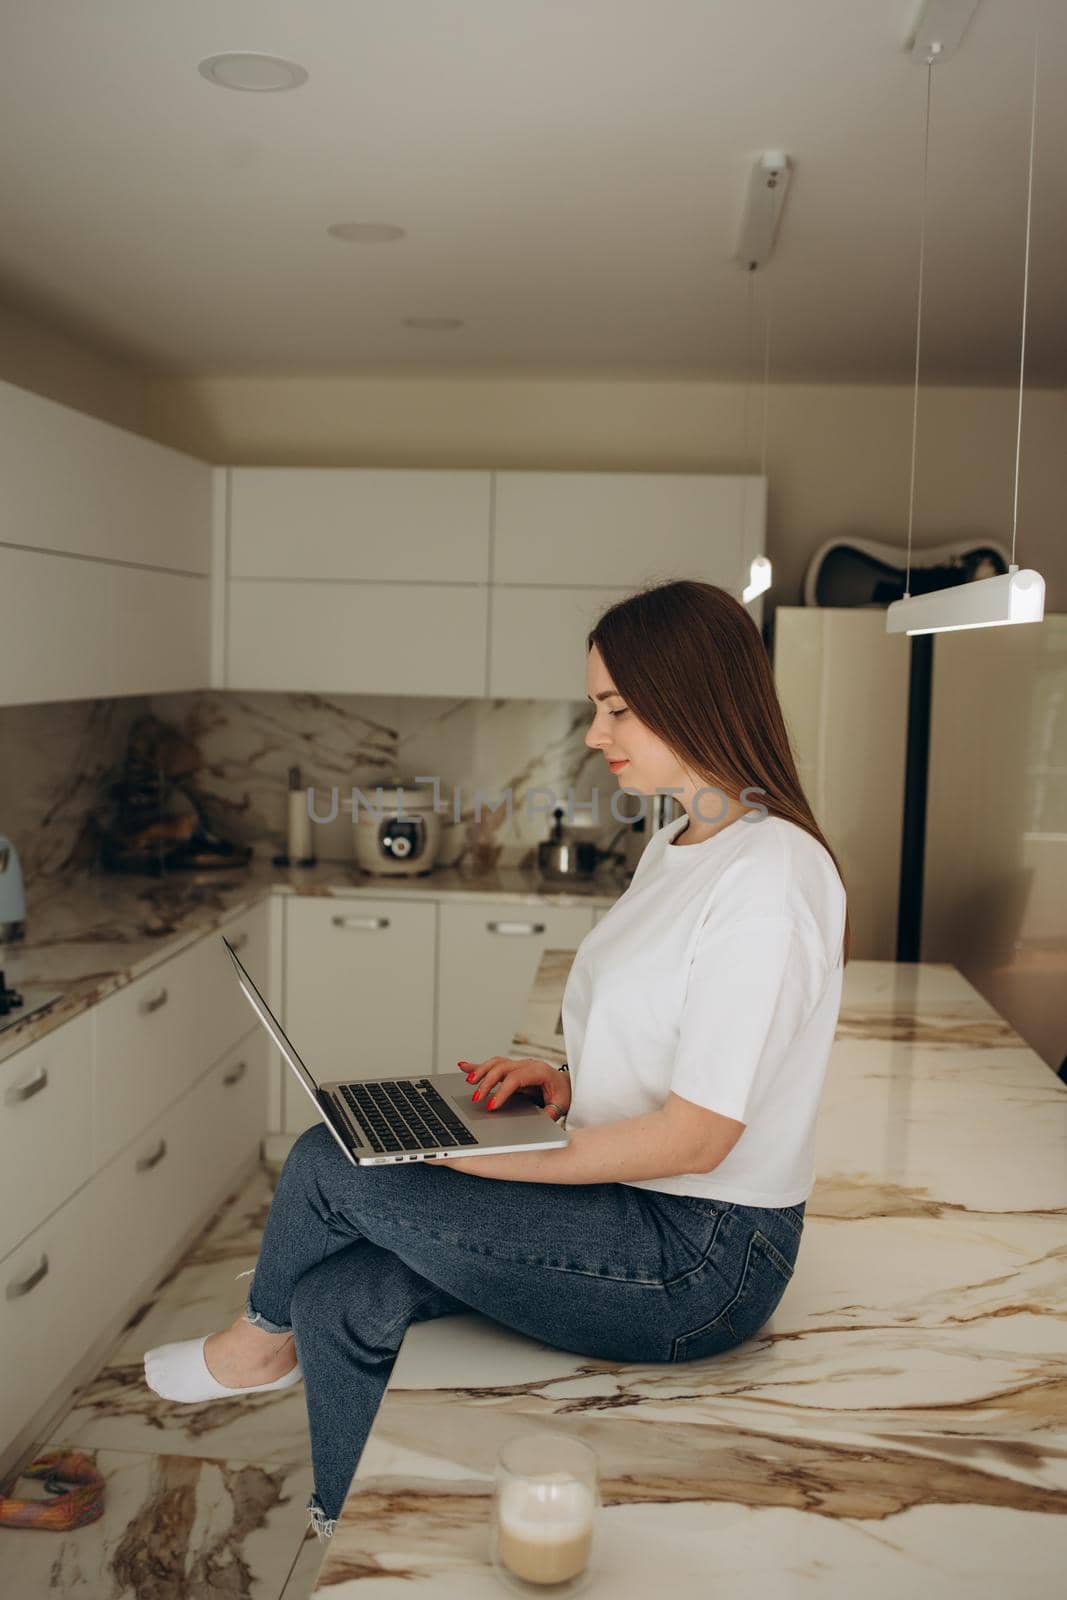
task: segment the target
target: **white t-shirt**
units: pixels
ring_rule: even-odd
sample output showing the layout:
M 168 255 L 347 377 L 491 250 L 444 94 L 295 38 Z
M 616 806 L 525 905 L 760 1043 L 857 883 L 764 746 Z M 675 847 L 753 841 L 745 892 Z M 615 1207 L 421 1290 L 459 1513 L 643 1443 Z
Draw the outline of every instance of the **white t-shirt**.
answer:
M 562 1020 L 573 1087 L 567 1128 L 590 1127 L 658 1110 L 671 1092 L 747 1125 L 731 1151 L 714 1170 L 633 1181 L 632 1186 L 769 1208 L 800 1204 L 813 1189 L 816 1116 L 840 1008 L 846 892 L 830 855 L 819 842 L 792 822 L 751 810 L 708 839 L 691 846 L 670 843 L 688 822 L 684 814 L 652 834 L 626 891 L 582 941 L 576 953 L 563 996 Z

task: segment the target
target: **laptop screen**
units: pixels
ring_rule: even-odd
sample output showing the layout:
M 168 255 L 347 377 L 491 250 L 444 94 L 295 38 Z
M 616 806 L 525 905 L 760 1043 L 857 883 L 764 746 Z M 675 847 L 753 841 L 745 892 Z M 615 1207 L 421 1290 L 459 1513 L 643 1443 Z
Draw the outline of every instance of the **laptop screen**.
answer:
M 240 960 L 228 939 L 222 934 L 223 941 L 235 966 L 242 989 L 253 1008 L 285 1057 L 301 1079 L 305 1087 L 315 1100 L 320 1101 L 318 1084 L 299 1056 Z

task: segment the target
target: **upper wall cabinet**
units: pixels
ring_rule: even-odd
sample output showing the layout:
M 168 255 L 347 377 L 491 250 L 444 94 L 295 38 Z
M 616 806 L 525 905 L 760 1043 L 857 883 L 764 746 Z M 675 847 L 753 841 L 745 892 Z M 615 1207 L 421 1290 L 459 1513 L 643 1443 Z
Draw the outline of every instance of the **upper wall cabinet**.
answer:
M 488 694 L 501 697 L 583 699 L 587 633 L 605 608 L 647 583 L 689 577 L 717 585 L 740 598 L 755 556 L 764 552 L 766 481 L 764 477 L 661 474 L 503 472 L 496 475 L 490 625 Z M 762 595 L 747 604 L 756 626 L 762 624 Z
M 211 466 L 34 394 L 0 382 L 0 705 L 206 688 L 210 680 L 210 630 L 213 523 Z
M 7 383 L 0 383 L 0 542 L 208 576 L 212 560 L 211 468 L 204 462 Z
M 254 689 L 579 699 L 584 695 L 585 635 L 601 609 L 644 583 L 677 577 L 701 578 L 740 596 L 754 557 L 764 551 L 766 479 L 761 476 L 276 468 L 231 468 L 218 510 L 225 531 L 218 550 L 227 603 L 217 613 L 214 657 L 220 686 Z M 748 606 L 757 626 L 762 623 L 762 596 Z
M 587 585 L 631 588 L 649 581 L 680 576 L 699 578 L 739 594 L 752 559 L 763 551 L 766 498 L 765 477 L 630 473 L 502 472 L 496 474 L 493 582 L 504 584 Z
M 492 591 L 490 630 L 489 686 L 492 697 L 511 698 L 580 700 L 585 697 L 586 636 L 604 609 L 630 594 L 631 588 L 522 586 L 498 585 Z
M 409 581 L 485 584 L 488 580 L 492 474 L 488 472 L 415 470 L 238 468 L 230 473 L 230 578 Z
M 230 583 L 225 685 L 234 688 L 328 693 L 481 696 L 485 684 L 486 586 L 238 580 Z

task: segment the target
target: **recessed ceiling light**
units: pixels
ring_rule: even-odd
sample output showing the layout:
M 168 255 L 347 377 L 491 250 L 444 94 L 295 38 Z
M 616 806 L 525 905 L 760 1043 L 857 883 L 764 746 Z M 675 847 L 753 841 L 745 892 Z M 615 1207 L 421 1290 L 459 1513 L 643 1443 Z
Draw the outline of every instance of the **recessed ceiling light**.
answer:
M 464 320 L 459 318 L 444 316 L 415 316 L 402 319 L 404 325 L 413 329 L 426 330 L 448 330 L 458 328 L 464 325 Z
M 384 223 L 343 222 L 330 225 L 326 230 L 330 235 L 346 242 L 364 242 L 368 243 L 389 242 L 405 237 L 406 230 L 398 226 Z
M 302 85 L 308 78 L 307 70 L 297 63 L 282 58 L 251 52 L 234 52 L 210 56 L 199 63 L 198 70 L 209 82 L 228 89 L 257 92 L 288 90 Z

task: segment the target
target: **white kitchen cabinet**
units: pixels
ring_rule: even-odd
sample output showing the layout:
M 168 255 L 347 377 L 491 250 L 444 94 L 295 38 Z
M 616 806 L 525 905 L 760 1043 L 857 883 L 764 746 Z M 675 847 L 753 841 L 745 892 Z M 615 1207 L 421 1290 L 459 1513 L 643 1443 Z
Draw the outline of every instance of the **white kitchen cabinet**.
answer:
M 586 636 L 605 607 L 629 595 L 630 589 L 595 588 L 529 587 L 498 585 L 492 591 L 490 619 L 489 692 L 494 697 L 583 701 L 585 696 Z
M 0 1206 L 0 1259 L 92 1176 L 94 1165 L 91 1134 L 93 1016 L 87 1010 L 0 1063 L 0 1172 L 3 1176 L 4 1203 Z
M 328 579 L 487 583 L 492 475 L 489 471 L 266 468 L 231 469 L 229 570 L 231 578 Z
M 0 546 L 0 706 L 193 689 L 207 685 L 209 673 L 210 580 L 190 577 Z
M 204 1129 L 194 1125 L 192 1094 L 173 1103 L 145 1128 L 98 1173 L 89 1188 L 98 1196 L 103 1219 L 98 1269 L 102 1288 L 114 1304 L 122 1305 L 151 1286 L 151 1280 L 162 1274 L 173 1252 L 212 1199 L 216 1181 L 203 1147 Z
M 247 1170 L 258 1156 L 265 1129 L 265 1109 L 267 1101 L 267 1076 L 274 1051 L 269 1036 L 254 1017 L 252 1029 L 207 1072 L 188 1098 L 196 1139 L 193 1149 L 196 1172 L 212 1174 L 217 1187 Z
M 117 567 L 112 569 L 115 655 L 113 693 L 121 695 L 193 691 L 208 687 L 210 672 L 210 580 L 206 577 L 186 576 L 143 569 Z
M 269 962 L 270 910 L 268 900 L 232 918 L 204 936 L 195 946 L 199 963 L 197 1012 L 199 1032 L 197 1050 L 198 1058 L 205 1066 L 216 1061 L 253 1027 L 262 1030 L 238 980 L 237 974 L 223 941 L 223 936 L 230 942 L 260 992 L 269 997 Z
M 94 1030 L 93 1148 L 96 1166 L 107 1162 L 195 1081 L 206 1065 L 197 1054 L 200 959 L 199 949 L 192 945 L 91 1007 Z
M 485 693 L 486 585 L 288 582 L 246 579 L 230 581 L 226 686 L 233 688 L 345 693 L 477 696 Z
M 207 463 L 4 381 L 0 382 L 0 542 L 202 575 L 211 573 L 211 467 Z
M 0 505 L 0 705 L 200 689 L 210 681 L 209 631 L 212 558 L 212 469 L 208 464 L 9 384 L 0 383 L 0 479 L 5 487 Z
M 481 1061 L 492 1055 L 506 1055 L 523 1014 L 540 960 L 545 949 L 576 947 L 593 925 L 593 908 L 514 903 L 454 904 L 442 902 L 439 909 L 437 1071 L 456 1075 L 458 1059 Z
M 104 1231 L 114 1220 L 103 1203 L 102 1190 L 94 1180 L 72 1197 L 0 1261 L 0 1444 L 0 1453 L 14 1441 L 56 1389 L 64 1374 L 74 1367 L 109 1316 L 100 1264 Z M 121 1250 L 122 1231 L 108 1238 L 110 1250 Z
M 670 577 L 690 577 L 719 585 L 739 597 L 752 559 L 763 551 L 767 479 L 757 475 L 577 472 L 497 472 L 495 497 L 493 579 L 497 584 L 606 585 L 633 587 Z
M 6 1355 L 0 1374 L 0 1478 L 34 1438 L 33 1431 L 70 1391 L 78 1365 L 165 1272 L 185 1244 L 254 1165 L 267 1124 L 267 1078 L 272 1062 L 272 1043 L 248 1006 L 215 930 L 0 1063 L 0 1163 L 7 1198 L 0 1214 L 0 1346 Z M 270 905 L 262 902 L 223 924 L 255 976 L 268 988 Z
M 284 1012 L 282 1020 L 287 1035 L 317 1081 L 378 1077 L 387 1074 L 413 1076 L 432 1070 L 434 1051 L 435 907 L 432 902 L 405 903 L 390 899 L 293 897 L 286 905 Z M 290 1073 L 284 1090 L 285 1130 L 296 1133 L 316 1119 L 315 1109 Z

